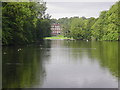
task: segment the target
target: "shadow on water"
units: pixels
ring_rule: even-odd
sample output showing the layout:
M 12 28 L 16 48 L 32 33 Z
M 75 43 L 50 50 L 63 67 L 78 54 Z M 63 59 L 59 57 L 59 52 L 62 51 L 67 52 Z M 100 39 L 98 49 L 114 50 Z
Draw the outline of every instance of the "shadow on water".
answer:
M 42 85 L 43 82 L 46 75 L 45 69 L 43 64 L 42 57 L 45 52 L 44 47 L 46 47 L 45 45 L 29 45 L 31 46 L 19 47 L 21 46 L 11 47 L 13 46 L 9 47 L 3 47 L 2 56 L 3 56 L 2 63 L 2 68 L 3 66 L 2 73 L 2 88 L 31 88 L 36 85 Z M 50 43 L 51 42 L 46 42 L 47 47 L 49 47 L 50 47 L 48 43 Z

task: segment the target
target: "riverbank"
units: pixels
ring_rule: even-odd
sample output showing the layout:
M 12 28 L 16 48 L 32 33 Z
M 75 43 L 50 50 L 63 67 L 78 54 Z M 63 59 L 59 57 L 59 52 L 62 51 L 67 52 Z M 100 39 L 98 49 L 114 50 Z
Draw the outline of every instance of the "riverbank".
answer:
M 75 40 L 72 38 L 70 38 L 59 35 L 59 36 L 46 37 L 43 39 L 48 40 Z

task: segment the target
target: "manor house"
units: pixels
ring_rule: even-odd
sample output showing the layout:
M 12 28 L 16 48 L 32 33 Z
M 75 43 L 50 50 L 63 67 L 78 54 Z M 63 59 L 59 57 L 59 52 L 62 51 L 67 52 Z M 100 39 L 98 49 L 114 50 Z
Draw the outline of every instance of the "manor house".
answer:
M 53 23 L 51 26 L 51 32 L 52 30 L 51 34 L 54 36 L 58 35 L 62 33 L 62 29 L 60 24 L 59 23 L 55 24 L 57 23 Z

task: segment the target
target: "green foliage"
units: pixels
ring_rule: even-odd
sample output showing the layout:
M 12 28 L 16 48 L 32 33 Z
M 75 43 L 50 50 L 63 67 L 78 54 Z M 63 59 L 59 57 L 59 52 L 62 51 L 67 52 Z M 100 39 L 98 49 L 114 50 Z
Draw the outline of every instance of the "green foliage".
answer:
M 3 45 L 8 45 L 25 44 L 34 42 L 42 40 L 45 35 L 49 36 L 50 34 L 50 22 L 49 18 L 45 18 L 46 3 L 44 2 L 37 3 L 33 2 L 4 2 L 3 5 L 2 9 L 3 13 L 2 16 L 3 30 L 2 37 Z
M 85 24 L 83 28 L 84 28 L 85 32 L 84 37 L 84 39 L 89 40 L 90 40 L 92 36 L 92 32 L 91 28 L 94 24 L 96 21 L 96 19 L 92 17 L 87 19 L 84 21 L 84 25 Z
M 95 19 L 96 18 L 91 17 L 91 18 L 80 17 L 82 18 L 76 17 L 67 18 L 63 18 L 56 20 L 57 19 L 52 19 L 52 22 L 58 23 L 62 24 L 63 32 L 64 36 L 69 37 L 73 37 L 74 39 L 87 40 L 111 40 L 109 41 L 114 40 L 120 40 L 120 35 L 117 34 L 120 33 L 120 20 L 119 22 L 120 17 L 117 15 L 120 15 L 120 10 L 118 8 L 120 4 L 120 2 L 118 2 L 110 8 L 111 9 L 107 11 L 103 11 L 101 12 L 99 17 Z
M 111 7 L 109 11 L 105 11 L 101 12 L 101 14 L 97 21 L 96 22 L 92 27 L 92 31 L 93 37 L 97 40 L 118 40 L 118 29 L 120 28 L 118 28 L 120 24 L 118 21 L 118 12 L 119 12 L 118 8 L 118 4 L 120 4 L 120 2 L 117 2 L 116 4 Z
M 83 28 L 81 27 L 84 26 L 84 22 L 83 24 L 84 20 L 82 18 L 78 19 L 76 17 L 73 21 L 72 19 L 71 25 L 70 32 L 73 37 L 73 38 L 78 39 L 83 39 L 84 37 L 85 32 Z
M 62 18 L 57 21 L 58 23 L 62 24 L 63 28 L 63 32 L 64 36 L 69 37 L 73 37 L 75 39 L 81 39 L 79 40 L 87 39 L 91 39 L 91 26 L 95 23 L 96 19 L 92 17 L 87 19 L 88 18 L 83 17 L 79 18 L 80 17 L 73 17 L 69 18 Z

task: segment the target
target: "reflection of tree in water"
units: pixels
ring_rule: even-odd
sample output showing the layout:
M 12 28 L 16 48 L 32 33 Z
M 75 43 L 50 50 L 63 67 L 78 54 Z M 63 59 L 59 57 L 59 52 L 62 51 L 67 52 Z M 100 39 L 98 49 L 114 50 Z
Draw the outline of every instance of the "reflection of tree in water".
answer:
M 93 42 L 92 45 L 92 47 L 96 48 L 96 51 L 92 51 L 93 55 L 94 53 L 94 58 L 97 58 L 97 61 L 98 59 L 102 67 L 106 67 L 109 68 L 109 69 L 114 76 L 118 77 L 118 42 Z
M 71 49 L 71 53 L 74 53 L 70 55 L 73 55 L 75 59 L 74 58 L 74 60 L 78 60 L 79 59 L 77 59 L 75 58 L 79 58 L 80 61 L 81 59 L 82 60 L 81 58 L 85 55 L 89 58 L 90 58 L 91 61 L 96 60 L 98 60 L 101 66 L 103 67 L 107 67 L 111 72 L 114 76 L 118 77 L 118 42 L 94 42 L 78 41 L 65 41 L 64 44 L 65 45 L 69 46 L 69 48 L 77 48 L 75 49 Z
M 118 42 L 118 56 L 119 54 L 118 59 L 118 71 L 119 83 L 119 87 L 120 85 L 120 42 Z
M 120 56 L 119 54 L 118 56 L 118 70 L 119 82 L 119 87 L 120 85 Z M 118 55 L 119 53 L 120 51 L 120 42 L 118 42 Z
M 40 86 L 43 82 L 43 81 L 45 74 L 45 70 L 42 64 L 41 55 L 42 52 L 44 52 L 42 48 L 42 51 L 41 48 L 37 46 L 29 46 L 27 47 L 18 49 L 18 47 L 3 47 L 3 74 L 2 72 L 3 77 L 2 80 L 3 78 L 2 85 L 3 83 L 3 88 L 30 88 L 37 84 L 37 85 L 40 84 Z
M 83 59 L 87 53 L 87 56 L 91 58 L 91 56 L 89 52 L 91 51 L 91 42 L 81 41 L 64 41 L 64 45 L 68 46 L 70 49 L 70 55 L 73 55 L 71 56 L 75 58 L 72 60 L 79 60 L 77 59 L 82 60 L 83 60 Z

